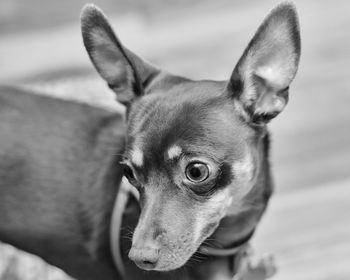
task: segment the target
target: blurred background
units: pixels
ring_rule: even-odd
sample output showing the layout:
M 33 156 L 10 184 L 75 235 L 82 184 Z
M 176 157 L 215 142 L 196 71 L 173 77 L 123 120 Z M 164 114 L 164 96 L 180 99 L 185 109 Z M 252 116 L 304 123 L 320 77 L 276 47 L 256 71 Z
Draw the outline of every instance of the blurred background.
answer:
M 275 256 L 279 271 L 273 279 L 314 280 L 350 280 L 350 37 L 350 2 L 345 0 L 295 0 L 299 12 L 302 42 L 302 53 L 299 71 L 291 87 L 289 104 L 286 109 L 270 126 L 272 133 L 272 160 L 276 185 L 276 191 L 268 210 L 253 240 L 255 248 L 259 253 L 269 252 Z M 170 71 L 196 79 L 227 79 L 248 42 L 265 16 L 280 1 L 236 0 L 176 0 L 95 0 L 94 3 L 101 7 L 109 17 L 119 37 L 126 46 L 144 58 Z M 92 104 L 98 106 L 122 109 L 113 100 L 113 96 L 95 72 L 84 50 L 80 33 L 79 18 L 80 10 L 86 2 L 82 0 L 0 0 L 0 83 L 13 84 L 36 89 L 42 93 Z M 22 253 L 7 245 L 0 245 L 0 279 L 69 279 L 62 272 L 46 265 L 38 258 Z

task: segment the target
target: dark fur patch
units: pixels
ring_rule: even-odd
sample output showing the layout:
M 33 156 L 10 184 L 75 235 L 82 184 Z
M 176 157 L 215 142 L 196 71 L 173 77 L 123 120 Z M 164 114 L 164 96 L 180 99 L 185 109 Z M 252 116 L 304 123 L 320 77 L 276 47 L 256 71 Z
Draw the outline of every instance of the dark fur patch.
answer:
M 234 177 L 234 174 L 232 173 L 232 169 L 231 165 L 225 162 L 220 167 L 220 173 L 217 180 L 215 189 L 220 189 L 224 188 L 229 185 L 230 185 Z

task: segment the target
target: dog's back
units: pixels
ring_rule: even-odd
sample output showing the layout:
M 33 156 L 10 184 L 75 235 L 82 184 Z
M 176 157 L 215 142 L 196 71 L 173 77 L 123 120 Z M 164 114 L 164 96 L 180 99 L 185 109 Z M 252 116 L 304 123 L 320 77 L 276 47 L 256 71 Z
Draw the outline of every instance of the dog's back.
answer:
M 124 128 L 121 115 L 90 106 L 34 94 L 24 90 L 7 87 L 0 87 L 0 240 L 40 256 L 50 263 L 62 268 L 71 275 L 80 279 L 116 279 L 115 270 L 108 251 L 108 234 L 110 214 L 121 177 L 121 171 L 117 164 L 120 159 L 117 154 L 123 150 Z

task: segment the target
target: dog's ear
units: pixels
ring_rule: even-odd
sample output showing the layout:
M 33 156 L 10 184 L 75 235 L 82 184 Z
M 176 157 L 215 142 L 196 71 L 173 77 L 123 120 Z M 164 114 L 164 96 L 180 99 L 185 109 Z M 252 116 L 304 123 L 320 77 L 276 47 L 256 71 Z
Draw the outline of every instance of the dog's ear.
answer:
M 240 59 L 233 72 L 228 85 L 228 89 L 230 96 L 234 98 L 237 104 L 241 107 L 241 111 L 245 118 L 254 123 L 264 123 L 273 118 L 283 110 L 288 101 L 288 88 L 295 76 L 300 58 L 300 38 L 298 18 L 294 5 L 289 3 L 282 3 L 274 9 L 270 13 L 259 28 Z
M 117 100 L 123 104 L 128 105 L 138 96 L 144 94 L 144 89 L 159 72 L 157 68 L 143 61 L 137 56 L 123 46 L 118 39 L 115 34 L 107 19 L 99 8 L 91 4 L 88 4 L 83 8 L 81 16 L 82 34 L 85 47 L 93 64 L 102 77 L 106 80 L 109 86 L 117 95 Z

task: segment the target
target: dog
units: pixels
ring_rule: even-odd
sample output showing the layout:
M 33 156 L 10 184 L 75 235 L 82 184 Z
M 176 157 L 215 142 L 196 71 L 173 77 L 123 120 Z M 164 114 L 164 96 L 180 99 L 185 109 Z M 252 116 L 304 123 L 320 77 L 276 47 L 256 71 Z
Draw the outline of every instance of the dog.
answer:
M 121 246 L 127 279 L 232 279 L 236 270 L 234 260 L 238 254 L 233 249 L 232 254 L 206 254 L 210 249 L 222 251 L 236 248 L 247 243 L 252 236 L 265 210 L 273 190 L 273 185 L 269 161 L 269 135 L 267 124 L 284 109 L 288 101 L 289 87 L 297 72 L 301 48 L 298 18 L 293 4 L 283 3 L 274 8 L 258 29 L 236 65 L 228 81 L 193 80 L 171 74 L 143 60 L 121 44 L 102 11 L 90 3 L 84 8 L 81 16 L 83 41 L 91 61 L 101 76 L 115 93 L 118 101 L 126 106 L 126 142 L 123 157 L 124 175 L 139 195 L 139 200 L 130 197 L 124 215 L 121 230 L 121 245 L 117 244 L 118 237 L 112 236 L 111 246 Z M 129 229 L 133 232 L 131 241 L 123 239 Z
M 269 138 L 267 123 L 282 111 L 288 100 L 288 88 L 296 73 L 300 55 L 300 36 L 295 8 L 290 4 L 280 4 L 265 20 L 247 47 L 228 81 L 194 81 L 167 73 L 145 62 L 121 45 L 101 11 L 93 6 L 87 6 L 82 13 L 82 25 L 84 41 L 93 64 L 115 93 L 119 101 L 127 106 L 126 123 L 121 114 L 89 106 L 33 94 L 26 90 L 5 86 L 0 86 L 0 240 L 37 255 L 80 280 L 146 279 L 247 279 L 247 275 L 239 272 L 245 263 L 246 247 L 266 207 L 273 188 L 269 162 Z M 121 213 L 118 206 L 125 187 L 136 194 L 127 197 Z M 122 220 L 119 229 L 112 218 L 119 214 Z M 130 183 L 122 182 L 122 170 Z M 120 259 L 125 273 L 120 272 Z M 130 241 L 130 231 L 134 232 Z

